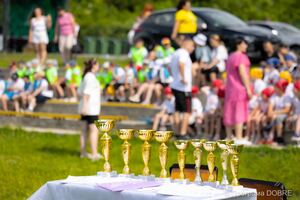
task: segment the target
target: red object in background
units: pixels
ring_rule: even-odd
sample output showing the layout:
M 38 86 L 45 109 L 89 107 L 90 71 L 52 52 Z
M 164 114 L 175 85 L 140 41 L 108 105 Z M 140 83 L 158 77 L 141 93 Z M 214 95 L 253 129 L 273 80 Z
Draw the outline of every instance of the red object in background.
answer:
M 283 92 L 285 92 L 286 89 L 289 83 L 288 81 L 281 79 L 275 84 L 275 87 L 279 89 Z
M 172 94 L 172 89 L 170 87 L 166 87 L 164 91 L 164 93 L 165 95 Z
M 300 80 L 296 81 L 294 84 L 294 88 L 296 91 L 300 91 Z
M 212 86 L 215 88 L 221 88 L 219 87 L 223 86 L 223 81 L 221 79 L 217 79 L 212 82 Z
M 192 92 L 191 90 L 192 94 L 196 94 L 200 91 L 199 90 L 197 86 L 193 86 L 192 88 Z
M 270 98 L 274 93 L 274 91 L 273 87 L 267 87 L 269 88 L 265 88 L 262 92 L 262 94 L 266 96 L 268 98 Z
M 225 98 L 225 86 L 220 86 L 218 89 L 217 94 L 219 98 Z

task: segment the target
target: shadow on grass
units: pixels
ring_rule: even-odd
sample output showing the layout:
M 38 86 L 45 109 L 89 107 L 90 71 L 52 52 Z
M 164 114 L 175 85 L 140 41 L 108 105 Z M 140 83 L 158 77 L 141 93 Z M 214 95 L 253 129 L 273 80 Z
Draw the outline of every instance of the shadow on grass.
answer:
M 61 147 L 52 147 L 46 146 L 48 147 L 43 147 L 39 149 L 38 150 L 44 153 L 52 154 L 57 155 L 64 156 L 68 155 L 69 156 L 79 156 L 79 152 L 77 150 L 69 149 Z

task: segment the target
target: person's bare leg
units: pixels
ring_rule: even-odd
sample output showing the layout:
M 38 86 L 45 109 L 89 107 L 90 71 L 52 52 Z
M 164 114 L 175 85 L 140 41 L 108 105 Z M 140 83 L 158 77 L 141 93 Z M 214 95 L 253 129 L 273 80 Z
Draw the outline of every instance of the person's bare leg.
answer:
M 137 93 L 133 96 L 140 98 L 143 93 L 148 89 L 149 84 L 148 83 L 144 83 L 139 87 Z
M 236 138 L 239 140 L 243 138 L 243 123 L 239 123 L 241 124 L 236 124 L 235 126 L 235 130 Z
M 15 110 L 16 112 L 20 112 L 20 105 L 18 99 L 14 99 L 13 101 Z
M 220 136 L 221 130 L 221 118 L 220 117 L 216 117 L 216 121 L 215 126 L 215 128 L 216 126 L 215 131 L 216 129 L 215 138 L 213 139 L 218 140 L 222 137 Z
M 3 95 L 1 96 L 2 108 L 5 112 L 6 111 L 8 110 L 7 99 L 8 99 L 6 95 Z
M 60 97 L 64 97 L 64 91 L 60 84 L 55 84 L 55 88 L 59 96 Z
M 226 126 L 226 136 L 227 134 L 226 139 L 232 139 L 233 133 L 232 135 L 233 129 L 232 131 L 232 126 Z
M 33 111 L 36 106 L 36 98 L 35 97 L 31 97 L 29 100 L 29 110 L 32 111 Z
M 159 127 L 158 127 L 162 117 L 162 113 L 157 113 L 154 118 L 152 129 L 154 130 L 158 130 Z
M 39 44 L 40 58 L 41 65 L 42 64 L 44 64 L 46 60 L 47 56 L 47 48 L 46 44 L 42 43 L 43 44 Z
M 163 126 L 164 130 L 166 130 L 166 123 L 169 121 L 170 117 L 168 114 L 164 114 L 162 117 L 161 122 L 161 129 Z
M 90 124 L 89 127 L 89 131 L 91 150 L 92 155 L 94 158 L 97 157 L 98 151 L 98 130 L 95 125 L 96 124 Z
M 86 148 L 87 140 L 88 131 L 89 127 L 88 129 L 88 124 L 84 124 L 84 126 L 82 130 L 82 132 L 80 136 L 80 145 L 81 157 L 83 157 L 87 156 Z
M 277 138 L 278 137 L 282 137 L 283 135 L 283 124 L 280 124 L 276 125 Z
M 146 94 L 145 101 L 144 99 L 143 104 L 150 104 L 151 102 L 152 95 L 155 87 L 155 85 L 156 84 L 152 83 L 151 84 L 150 83 Z
M 155 91 L 154 89 L 156 97 L 156 101 L 159 103 L 161 103 L 161 92 L 163 88 L 162 88 L 161 84 L 155 84 Z
M 176 112 L 173 114 L 174 118 L 174 127 L 175 133 L 179 135 L 180 127 L 180 113 L 178 112 Z
M 190 113 L 183 113 L 183 118 L 181 127 L 180 131 L 180 135 L 183 136 L 187 134 L 188 129 L 188 125 L 189 121 Z
M 296 121 L 295 132 L 297 135 L 300 135 L 300 116 L 298 116 Z
M 34 44 L 33 47 L 34 45 L 34 49 L 36 56 L 36 57 L 39 61 L 40 62 L 41 57 L 39 48 L 39 44 Z

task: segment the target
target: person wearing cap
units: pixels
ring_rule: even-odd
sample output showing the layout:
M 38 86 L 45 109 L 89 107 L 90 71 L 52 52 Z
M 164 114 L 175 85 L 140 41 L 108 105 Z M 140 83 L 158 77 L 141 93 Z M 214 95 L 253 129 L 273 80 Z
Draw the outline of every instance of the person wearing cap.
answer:
M 202 75 L 201 71 L 202 67 L 206 66 L 211 60 L 211 52 L 210 48 L 207 44 L 207 37 L 203 34 L 198 34 L 192 38 L 196 45 L 195 51 L 195 55 L 196 61 L 197 62 L 193 63 L 193 76 L 197 85 L 201 84 L 205 84 L 206 81 L 204 76 Z
M 220 36 L 216 34 L 214 34 L 210 36 L 210 44 L 212 47 L 211 58 L 211 62 L 206 65 L 203 67 L 202 68 L 202 72 L 205 76 L 206 77 L 206 81 L 214 81 L 220 73 L 221 73 L 225 71 L 225 63 L 228 58 L 228 53 L 226 48 Z
M 285 80 L 288 82 L 288 85 L 286 89 L 285 94 L 289 96 L 291 98 L 295 97 L 294 96 L 293 88 L 294 90 L 293 80 L 292 76 L 289 71 L 281 71 L 279 75 L 280 79 Z
M 262 128 L 267 126 L 268 123 L 269 125 L 270 120 L 268 116 L 268 108 L 270 103 L 270 99 L 274 93 L 274 89 L 271 85 L 270 87 L 268 87 L 263 90 L 258 98 L 258 116 L 257 114 L 254 124 L 255 122 L 255 134 L 252 139 L 253 143 L 262 144 L 264 144 L 268 138 L 267 137 L 267 136 L 262 134 Z
M 247 123 L 248 115 L 248 103 L 252 96 L 249 72 L 250 66 L 250 61 L 246 53 L 248 46 L 247 41 L 243 38 L 238 38 L 236 41 L 236 51 L 230 54 L 226 64 L 226 69 L 227 75 L 225 95 L 224 105 L 223 122 L 226 127 L 227 139 L 232 138 L 233 130 L 235 133 L 236 141 L 239 142 L 243 139 L 243 126 L 246 121 Z
M 275 133 L 276 131 L 277 137 L 275 139 L 278 144 L 284 144 L 284 141 L 282 136 L 283 134 L 283 123 L 286 119 L 291 109 L 291 98 L 287 95 L 285 93 L 287 87 L 289 83 L 285 80 L 280 79 L 275 85 L 275 93 L 270 100 L 270 102 L 268 110 L 268 117 L 270 118 L 272 127 L 270 133 L 269 137 L 267 141 L 268 144 L 272 144 L 272 143 L 274 139 Z
M 199 136 L 201 130 L 201 126 L 203 122 L 203 107 L 201 102 L 199 98 L 199 90 L 197 86 L 193 86 L 192 89 L 192 110 L 191 115 L 189 119 L 189 129 L 190 137 L 195 137 Z
M 156 56 L 159 60 L 160 59 L 166 58 L 172 55 L 175 51 L 175 50 L 171 45 L 171 40 L 167 37 L 166 37 L 161 40 L 161 45 L 157 45 L 154 50 L 156 52 Z
M 293 114 L 292 118 L 295 120 L 295 130 L 293 135 L 291 139 L 294 141 L 300 141 L 300 80 L 299 80 L 294 83 L 294 92 L 295 96 L 292 100 Z
M 43 71 L 39 71 L 34 74 L 34 82 L 32 86 L 32 91 L 28 96 L 28 107 L 26 111 L 31 112 L 33 112 L 38 102 L 39 103 L 43 103 L 52 98 L 53 96 L 53 91 L 52 91 L 48 89 L 49 85 L 47 80 L 45 78 L 45 74 Z
M 133 47 L 131 47 L 129 52 L 128 56 L 132 61 L 134 65 L 139 65 L 143 64 L 144 60 L 147 56 L 148 55 L 148 51 L 144 46 L 144 41 L 141 39 L 137 39 L 135 42 Z
M 285 45 L 286 44 L 281 44 L 279 47 L 279 53 L 280 61 L 282 66 L 287 66 L 286 60 L 287 56 L 292 56 L 293 58 L 293 59 L 297 60 L 297 55 L 296 57 L 295 53 L 290 50 L 289 46 Z
M 280 67 L 280 60 L 277 58 L 272 58 L 268 59 L 263 67 L 264 67 L 264 76 L 263 81 L 269 86 L 274 84 L 280 79 L 279 74 L 278 68 Z
M 25 84 L 23 79 L 18 77 L 17 73 L 13 73 L 7 83 L 7 84 L 6 88 L 4 92 L 1 96 L 2 109 L 5 111 L 8 111 L 8 101 L 14 101 L 14 107 L 16 112 L 18 112 L 20 111 L 18 107 L 16 106 L 15 101 L 16 97 L 21 93 L 24 87 L 24 83 Z
M 294 76 L 297 73 L 299 73 L 299 69 L 296 58 L 290 54 L 288 54 L 284 56 L 286 64 L 285 68 Z
M 166 87 L 164 91 L 164 100 L 161 106 L 161 110 L 156 114 L 154 118 L 153 123 L 152 129 L 155 130 L 167 130 L 166 126 L 168 122 L 169 123 L 173 124 L 174 122 L 173 115 L 175 111 L 175 99 L 172 93 L 172 89 L 170 87 Z
M 257 67 L 255 68 L 251 68 L 250 71 L 250 77 L 253 84 L 254 90 L 254 94 L 260 94 L 262 91 L 263 90 L 267 87 L 266 83 L 262 80 L 263 76 L 263 69 Z
M 206 102 L 204 108 L 204 127 L 205 133 L 209 139 L 213 139 L 216 140 L 220 139 L 220 130 L 221 124 L 218 120 L 218 112 L 220 108 L 220 103 L 219 99 L 217 95 L 218 89 L 223 86 L 223 82 L 218 79 L 212 82 L 208 92 L 206 94 Z

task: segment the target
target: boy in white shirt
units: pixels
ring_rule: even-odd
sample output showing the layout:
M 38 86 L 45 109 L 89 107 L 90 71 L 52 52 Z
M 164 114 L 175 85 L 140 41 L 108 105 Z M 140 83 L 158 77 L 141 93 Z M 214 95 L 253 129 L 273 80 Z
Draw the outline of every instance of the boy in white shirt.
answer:
M 174 122 L 174 120 L 173 115 L 175 111 L 175 99 L 172 93 L 172 91 L 170 87 L 168 87 L 164 89 L 165 99 L 161 106 L 161 111 L 155 115 L 152 129 L 155 130 L 166 130 L 166 123 L 170 122 L 172 125 Z
M 272 85 L 276 83 L 280 78 L 279 77 L 279 71 L 277 69 L 279 68 L 280 64 L 280 62 L 278 58 L 271 58 L 267 60 L 264 70 L 264 76 L 263 81 L 268 85 Z
M 192 89 L 192 108 L 191 115 L 189 119 L 189 133 L 190 133 L 192 137 L 197 136 L 201 129 L 201 126 L 203 122 L 203 109 L 201 101 L 200 101 L 198 96 L 199 94 L 199 90 L 197 86 L 193 86 Z
M 300 139 L 300 80 L 299 80 L 294 83 L 294 97 L 292 101 L 293 113 L 293 118 L 294 118 L 296 123 L 295 124 L 295 131 L 292 137 L 292 140 L 297 141 L 299 145 Z
M 263 70 L 260 68 L 251 68 L 250 73 L 250 77 L 253 84 L 254 89 L 254 93 L 256 94 L 260 94 L 266 87 L 267 86 L 265 82 L 262 80 L 263 76 Z
M 115 99 L 118 101 L 124 102 L 126 100 L 125 89 L 126 77 L 126 73 L 124 69 L 123 68 L 112 63 L 110 63 L 110 67 L 113 74 L 113 79 L 112 84 L 114 85 L 115 95 Z

